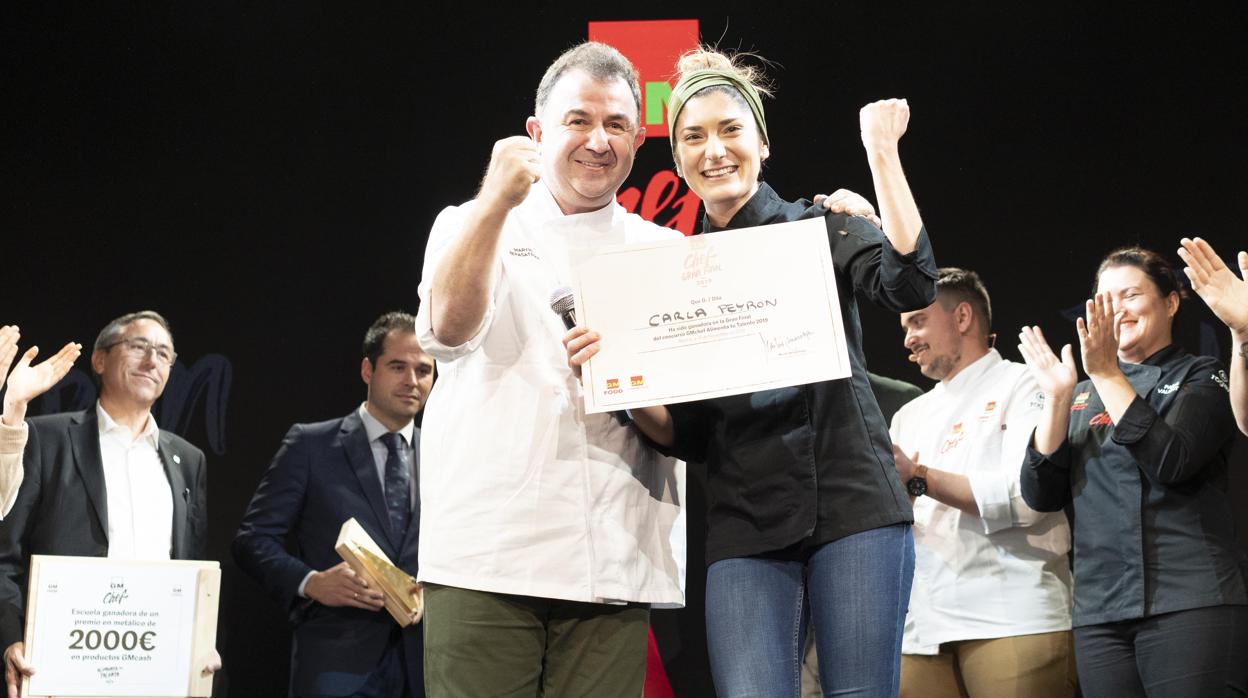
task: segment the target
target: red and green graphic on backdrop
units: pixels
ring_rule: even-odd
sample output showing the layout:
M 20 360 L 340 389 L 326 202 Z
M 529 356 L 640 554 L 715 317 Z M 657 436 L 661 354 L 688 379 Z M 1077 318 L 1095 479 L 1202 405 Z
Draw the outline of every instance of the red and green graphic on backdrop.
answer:
M 642 89 L 641 117 L 648 139 L 665 140 L 668 135 L 666 108 L 672 91 L 676 60 L 680 55 L 698 45 L 698 20 L 605 21 L 588 23 L 588 39 L 613 46 L 627 57 L 638 70 Z M 673 169 L 664 169 L 653 172 L 643 192 L 636 187 L 627 187 L 616 197 L 623 207 L 647 220 L 658 222 L 666 217 L 664 224 L 689 236 L 694 232 L 700 203 L 695 193 L 685 187 Z

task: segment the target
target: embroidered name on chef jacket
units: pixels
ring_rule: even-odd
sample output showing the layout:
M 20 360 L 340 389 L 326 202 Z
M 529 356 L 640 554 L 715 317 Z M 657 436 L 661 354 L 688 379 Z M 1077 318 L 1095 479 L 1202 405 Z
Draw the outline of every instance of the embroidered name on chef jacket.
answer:
M 1027 404 L 1028 408 L 1040 410 L 1038 409 L 1043 409 L 1045 401 L 1045 397 L 1043 392 L 1037 391 L 1032 397 Z
M 965 437 L 962 421 L 953 425 L 950 432 L 950 436 L 945 440 L 940 449 L 940 453 L 944 454 L 952 450 L 958 446 Z
M 1089 426 L 1112 426 L 1113 423 L 1107 411 L 1094 415 L 1088 422 Z
M 1225 390 L 1229 393 L 1229 381 L 1226 372 L 1223 370 L 1219 370 L 1210 377 Z

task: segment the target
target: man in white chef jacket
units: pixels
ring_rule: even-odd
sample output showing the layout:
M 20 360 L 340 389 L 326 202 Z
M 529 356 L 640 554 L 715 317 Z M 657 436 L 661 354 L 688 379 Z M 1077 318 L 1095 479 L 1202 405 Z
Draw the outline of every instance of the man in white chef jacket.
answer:
M 891 431 L 899 474 L 914 498 L 916 570 L 903 641 L 902 696 L 984 696 L 1017 695 L 1073 696 L 1076 688 L 1071 621 L 1070 531 L 1064 513 L 1036 513 L 1023 502 L 1019 488 L 1020 466 L 1043 404 L 1043 396 L 1024 364 L 1005 360 L 993 347 L 990 296 L 975 271 L 947 267 L 940 271 L 937 300 L 927 308 L 901 315 L 906 347 L 924 375 L 940 382 L 930 391 L 902 407 L 893 417 Z

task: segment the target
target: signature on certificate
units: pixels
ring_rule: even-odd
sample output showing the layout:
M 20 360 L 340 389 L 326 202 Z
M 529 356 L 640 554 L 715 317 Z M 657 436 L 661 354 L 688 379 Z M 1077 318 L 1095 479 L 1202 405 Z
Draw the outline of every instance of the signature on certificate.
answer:
M 774 337 L 766 337 L 760 336 L 769 355 L 778 356 L 801 353 L 806 351 L 814 335 L 812 331 L 807 330 L 796 334 Z

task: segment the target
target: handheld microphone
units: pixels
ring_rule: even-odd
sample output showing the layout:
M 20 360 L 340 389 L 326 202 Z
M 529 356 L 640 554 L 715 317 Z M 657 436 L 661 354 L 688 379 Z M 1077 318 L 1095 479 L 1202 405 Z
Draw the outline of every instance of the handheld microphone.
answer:
M 550 306 L 553 312 L 559 315 L 566 329 L 571 330 L 576 326 L 575 307 L 575 300 L 572 290 L 564 285 L 553 290 L 550 296 Z M 627 427 L 632 420 L 631 416 L 625 411 L 615 411 L 610 413 L 615 419 L 619 425 Z
M 550 299 L 550 306 L 553 312 L 559 315 L 566 329 L 571 330 L 576 326 L 575 305 L 575 299 L 572 291 L 569 287 L 563 286 L 557 288 L 551 292 Z

